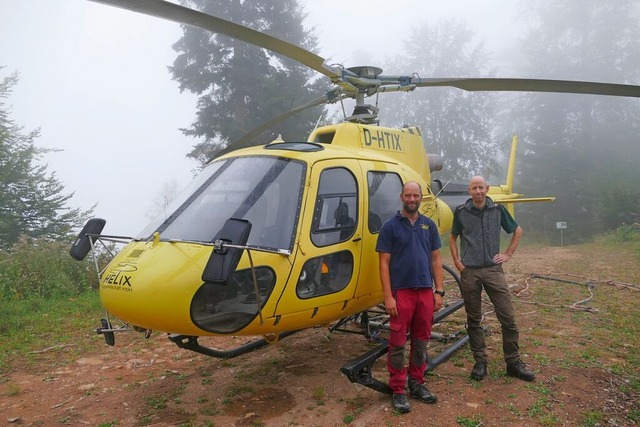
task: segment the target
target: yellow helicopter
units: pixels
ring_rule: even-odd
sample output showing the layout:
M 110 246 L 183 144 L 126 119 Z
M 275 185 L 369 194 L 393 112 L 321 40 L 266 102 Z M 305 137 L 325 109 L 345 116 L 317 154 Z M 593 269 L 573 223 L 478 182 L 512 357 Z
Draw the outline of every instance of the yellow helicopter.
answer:
M 179 347 L 216 357 L 233 357 L 302 329 L 326 324 L 338 329 L 346 319 L 360 316 L 366 334 L 370 325 L 368 312 L 383 302 L 375 244 L 380 226 L 401 208 L 399 197 L 403 183 L 413 179 L 421 184 L 424 194 L 420 212 L 434 220 L 443 234 L 450 230 L 453 208 L 467 199 L 466 185 L 442 183 L 431 179 L 431 173 L 443 167 L 440 157 L 426 153 L 419 127 L 388 128 L 377 125 L 377 107 L 366 104 L 364 98 L 384 92 L 409 91 L 422 87 L 447 86 L 468 90 L 565 92 L 640 97 L 640 86 L 574 81 L 484 78 L 454 79 L 427 79 L 411 75 L 385 76 L 380 68 L 367 66 L 346 69 L 327 65 L 324 59 L 297 46 L 225 20 L 161 0 L 93 0 L 102 3 L 221 33 L 295 59 L 329 78 L 335 86 L 329 92 L 262 125 L 221 152 L 169 206 L 166 216 L 153 221 L 135 238 L 101 235 L 106 220 L 91 218 L 71 246 L 70 255 L 81 261 L 101 240 L 127 243 L 104 269 L 99 269 L 100 298 L 108 314 L 97 330 L 111 346 L 115 343 L 114 333 L 133 329 L 150 335 L 151 331 L 166 332 Z M 277 141 L 251 147 L 248 140 L 273 124 L 304 109 L 348 98 L 355 99 L 354 113 L 342 123 L 316 128 L 306 141 Z M 341 369 L 351 380 L 387 393 L 387 386 L 370 377 L 370 367 L 387 349 L 383 343 Z M 553 198 L 523 199 L 513 188 L 516 142 L 514 137 L 506 183 L 491 187 L 491 198 L 512 210 L 515 202 L 547 201 Z M 199 336 L 252 335 L 262 338 L 233 350 L 220 350 L 199 344 Z M 464 337 L 428 364 L 433 369 L 466 341 Z M 460 300 L 437 314 L 438 322 L 462 306 Z M 111 318 L 119 319 L 123 326 L 114 327 Z M 445 268 L 457 280 L 454 270 Z

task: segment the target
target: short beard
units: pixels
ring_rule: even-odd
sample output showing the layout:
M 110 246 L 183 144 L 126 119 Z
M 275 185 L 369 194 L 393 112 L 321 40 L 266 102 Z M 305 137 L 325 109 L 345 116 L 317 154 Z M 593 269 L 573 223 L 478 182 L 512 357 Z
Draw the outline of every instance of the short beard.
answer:
M 407 213 L 412 214 L 418 212 L 419 206 L 420 208 L 420 203 L 416 203 L 416 207 L 414 208 L 410 207 L 408 204 L 404 204 L 403 202 L 403 208 Z

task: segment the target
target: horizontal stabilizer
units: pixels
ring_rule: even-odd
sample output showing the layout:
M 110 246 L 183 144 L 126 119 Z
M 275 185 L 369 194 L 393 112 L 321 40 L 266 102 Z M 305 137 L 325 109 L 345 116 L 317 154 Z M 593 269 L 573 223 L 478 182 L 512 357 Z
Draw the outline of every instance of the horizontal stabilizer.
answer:
M 554 197 L 539 197 L 537 198 L 525 198 L 509 199 L 505 199 L 493 200 L 497 203 L 505 204 L 508 203 L 534 202 L 552 202 L 556 200 L 556 198 Z

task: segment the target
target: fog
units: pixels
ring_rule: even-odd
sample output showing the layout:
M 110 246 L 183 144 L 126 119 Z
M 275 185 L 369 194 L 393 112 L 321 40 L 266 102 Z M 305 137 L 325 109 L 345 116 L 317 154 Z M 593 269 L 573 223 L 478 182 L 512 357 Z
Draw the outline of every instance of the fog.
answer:
M 0 76 L 19 71 L 19 81 L 7 103 L 12 106 L 10 118 L 26 132 L 39 128 L 42 136 L 36 140 L 36 146 L 55 149 L 43 159 L 64 185 L 67 193 L 74 193 L 70 206 L 87 209 L 95 205 L 94 215 L 107 220 L 105 234 L 134 235 L 149 221 L 148 213 L 161 203 L 163 187 L 187 185 L 197 164 L 184 157 L 198 141 L 183 135 L 179 128 L 188 128 L 195 117 L 195 96 L 181 92 L 166 70 L 176 56 L 171 46 L 182 35 L 178 24 L 82 0 L 0 0 L 0 66 L 5 66 Z M 436 23 L 444 19 L 462 19 L 475 29 L 478 40 L 485 40 L 500 70 L 508 70 L 511 63 L 501 55 L 519 35 L 515 3 L 511 0 L 404 1 L 393 8 L 384 0 L 366 1 L 310 0 L 306 3 L 307 25 L 314 27 L 319 39 L 320 55 L 347 66 L 380 64 L 400 50 L 411 29 L 422 22 Z

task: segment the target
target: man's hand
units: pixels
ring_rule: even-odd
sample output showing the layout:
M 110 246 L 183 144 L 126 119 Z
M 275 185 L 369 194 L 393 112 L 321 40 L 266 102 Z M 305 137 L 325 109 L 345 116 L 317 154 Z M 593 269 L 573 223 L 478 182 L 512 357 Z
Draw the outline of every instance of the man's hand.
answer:
M 395 298 L 391 297 L 387 297 L 389 298 L 385 298 L 384 305 L 385 303 L 385 309 L 386 313 L 392 317 L 396 317 L 398 314 L 397 306 Z
M 497 264 L 501 264 L 510 260 L 511 256 L 510 255 L 498 253 L 493 257 L 493 261 Z
M 434 292 L 434 312 L 436 312 L 440 310 L 443 306 L 443 297 L 439 294 L 435 294 Z

